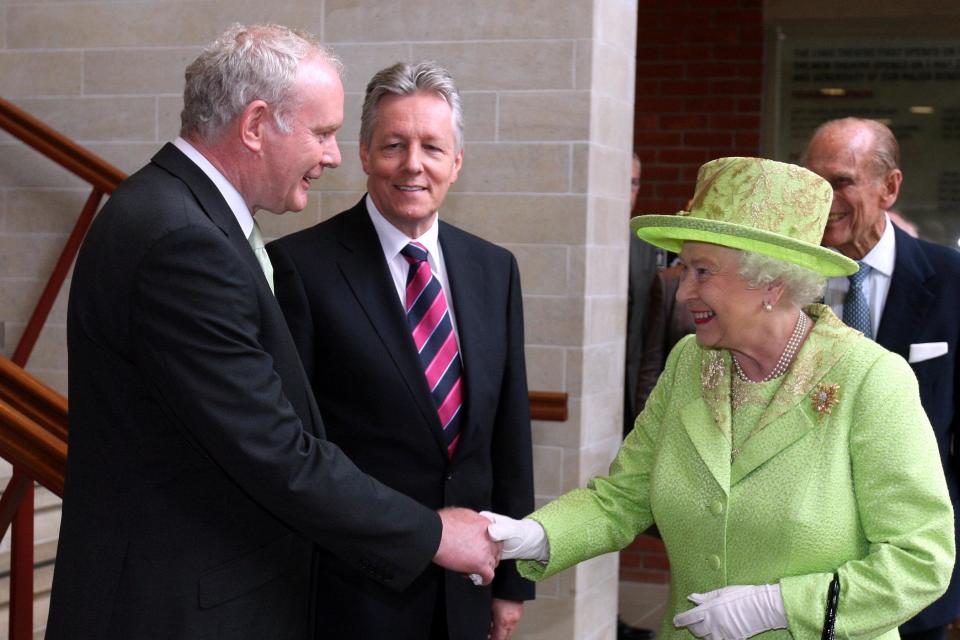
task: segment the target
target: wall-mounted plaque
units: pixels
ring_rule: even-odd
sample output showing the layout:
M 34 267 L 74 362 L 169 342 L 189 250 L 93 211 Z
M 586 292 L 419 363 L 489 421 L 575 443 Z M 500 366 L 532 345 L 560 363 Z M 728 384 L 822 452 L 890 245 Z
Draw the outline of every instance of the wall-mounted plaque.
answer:
M 792 35 L 781 30 L 775 35 L 775 56 L 770 59 L 776 66 L 771 108 L 773 153 L 776 158 L 796 163 L 814 128 L 828 119 L 850 116 L 878 119 L 890 126 L 899 141 L 904 182 L 896 209 L 919 227 L 921 236 L 936 242 L 956 246 L 960 237 L 960 38 L 868 35 Z

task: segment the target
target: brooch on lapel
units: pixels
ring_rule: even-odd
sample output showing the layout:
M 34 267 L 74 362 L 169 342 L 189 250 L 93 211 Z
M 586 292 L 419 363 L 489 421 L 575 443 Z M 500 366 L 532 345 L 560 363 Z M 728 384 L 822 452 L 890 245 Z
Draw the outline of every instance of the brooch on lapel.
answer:
M 825 414 L 830 414 L 833 407 L 837 405 L 839 401 L 840 384 L 835 384 L 819 383 L 815 388 L 811 394 L 812 405 L 821 417 Z

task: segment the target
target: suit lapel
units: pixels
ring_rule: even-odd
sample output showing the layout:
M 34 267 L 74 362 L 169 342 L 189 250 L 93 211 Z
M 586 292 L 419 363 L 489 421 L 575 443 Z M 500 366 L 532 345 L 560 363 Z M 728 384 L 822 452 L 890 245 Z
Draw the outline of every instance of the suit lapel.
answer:
M 354 208 L 344 215 L 339 237 L 342 250 L 337 260 L 340 271 L 377 334 L 382 341 L 394 364 L 399 370 L 425 421 L 433 434 L 439 449 L 446 455 L 438 416 L 428 389 L 420 359 L 407 326 L 406 317 L 384 257 L 383 250 L 362 199 Z
M 893 275 L 881 319 L 877 342 L 886 348 L 908 359 L 911 336 L 915 335 L 915 327 L 922 323 L 935 296 L 927 287 L 926 281 L 935 274 L 932 267 L 915 240 L 899 229 L 894 227 L 896 256 Z
M 679 414 L 682 424 L 702 461 L 725 494 L 729 494 L 730 478 L 730 463 L 729 454 L 731 447 L 729 430 L 725 431 L 719 429 L 706 402 L 695 400 L 682 407 Z
M 479 260 L 473 258 L 471 244 L 447 224 L 440 221 L 439 240 L 451 291 L 444 291 L 454 312 L 460 353 L 463 369 L 463 382 L 465 389 L 460 425 L 461 443 L 470 437 L 470 408 L 478 406 L 478 390 L 490 387 L 489 382 L 483 377 L 495 368 L 485 364 L 486 355 L 495 351 L 483 343 L 489 332 L 483 327 L 484 310 L 491 308 L 491 297 L 488 280 L 483 276 Z M 458 451 L 467 449 L 460 446 Z
M 686 432 L 703 462 L 724 492 L 728 494 L 730 483 L 731 420 L 730 385 L 731 362 L 729 352 L 722 350 L 706 349 L 701 351 L 701 375 L 699 379 L 702 391 L 702 400 L 696 400 L 685 405 L 680 412 L 680 418 Z
M 154 163 L 178 178 L 190 188 L 204 214 L 222 231 L 241 258 L 255 275 L 261 307 L 264 311 L 260 335 L 256 336 L 261 345 L 275 360 L 275 369 L 283 379 L 282 370 L 286 367 L 292 367 L 299 375 L 298 379 L 285 381 L 285 390 L 303 422 L 305 429 L 320 437 L 324 437 L 325 429 L 304 371 L 279 305 L 267 282 L 259 263 L 233 212 L 215 185 L 197 165 L 173 145 L 168 143 L 151 159 Z M 279 340 L 264 341 L 264 334 L 284 336 Z M 269 327 L 271 331 L 263 331 L 263 327 Z
M 246 263 L 257 273 L 261 274 L 260 284 L 269 291 L 269 286 L 258 261 L 240 227 L 235 215 L 215 185 L 197 165 L 172 144 L 168 143 L 153 157 L 152 162 L 179 178 L 190 188 L 205 214 L 224 233 Z

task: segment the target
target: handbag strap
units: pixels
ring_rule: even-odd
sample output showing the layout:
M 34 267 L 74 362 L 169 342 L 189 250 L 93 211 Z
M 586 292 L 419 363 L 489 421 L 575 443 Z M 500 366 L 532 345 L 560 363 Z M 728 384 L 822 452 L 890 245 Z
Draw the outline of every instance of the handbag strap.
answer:
M 821 636 L 821 640 L 834 640 L 836 618 L 840 589 L 839 575 L 834 573 L 833 578 L 829 586 L 828 590 L 825 615 L 823 628 Z

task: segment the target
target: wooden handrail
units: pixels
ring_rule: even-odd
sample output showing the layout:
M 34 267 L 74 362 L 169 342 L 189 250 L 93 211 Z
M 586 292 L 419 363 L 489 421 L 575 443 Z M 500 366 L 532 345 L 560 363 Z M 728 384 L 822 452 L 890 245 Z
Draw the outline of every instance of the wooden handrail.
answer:
M 4 403 L 54 436 L 65 442 L 67 438 L 68 403 L 66 398 L 31 375 L 5 357 L 0 356 L 0 402 Z
M 62 497 L 67 453 L 67 423 L 66 400 L 22 371 L 28 359 L 103 196 L 112 194 L 126 176 L 123 172 L 0 97 L 0 127 L 91 185 L 92 190 L 82 213 L 76 223 L 15 350 L 12 363 L 0 372 L 0 383 L 8 392 L 0 400 L 0 454 L 14 464 L 13 477 L 0 499 L 0 531 L 6 531 L 12 520 L 9 633 L 10 640 L 29 640 L 33 634 L 33 482 L 37 481 Z
M 110 195 L 127 175 L 122 171 L 4 99 L 0 98 L 0 127 L 87 182 L 96 189 L 106 194 Z
M 568 394 L 563 392 L 529 391 L 531 417 L 533 420 L 554 421 L 565 422 L 568 418 Z
M 68 409 L 67 399 L 6 358 L 0 356 L 0 422 L 8 428 L 0 429 L 0 456 L 17 464 L 31 477 L 57 495 L 62 496 L 67 453 Z M 566 421 L 568 414 L 567 393 L 531 391 L 529 395 L 531 416 L 533 420 Z
M 0 430 L 0 456 L 11 461 L 32 478 L 58 495 L 62 497 L 67 450 L 67 430 L 68 422 L 67 399 L 6 358 L 0 356 L 0 423 L 6 427 Z

